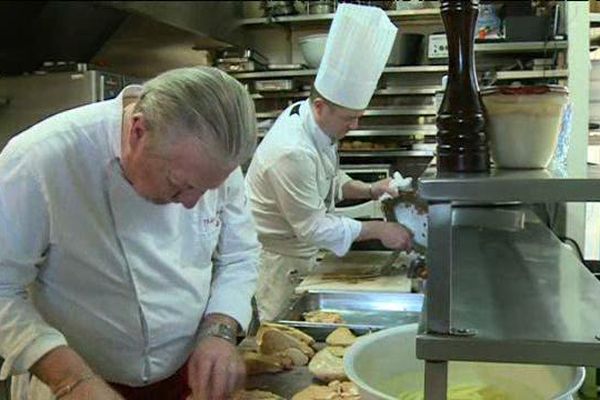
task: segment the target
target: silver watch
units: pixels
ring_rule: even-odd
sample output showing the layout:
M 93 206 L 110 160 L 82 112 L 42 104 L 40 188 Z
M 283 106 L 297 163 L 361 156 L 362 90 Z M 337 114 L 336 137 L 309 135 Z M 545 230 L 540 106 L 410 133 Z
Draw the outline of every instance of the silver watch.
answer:
M 226 340 L 235 345 L 237 343 L 237 339 L 235 331 L 229 325 L 222 323 L 216 323 L 208 325 L 207 327 L 202 327 L 200 331 L 199 338 L 211 337 L 218 337 Z

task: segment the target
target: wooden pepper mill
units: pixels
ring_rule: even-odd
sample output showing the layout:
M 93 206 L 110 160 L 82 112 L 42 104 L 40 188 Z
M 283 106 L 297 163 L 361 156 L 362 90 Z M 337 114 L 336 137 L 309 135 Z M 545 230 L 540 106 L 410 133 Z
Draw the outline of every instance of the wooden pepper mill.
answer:
M 448 80 L 444 96 L 437 119 L 437 163 L 438 171 L 445 172 L 477 172 L 488 171 L 490 163 L 489 152 L 485 130 L 485 118 L 484 107 L 480 96 L 475 67 L 474 52 L 474 34 L 478 11 L 478 0 L 441 0 L 441 13 L 446 32 L 448 47 Z

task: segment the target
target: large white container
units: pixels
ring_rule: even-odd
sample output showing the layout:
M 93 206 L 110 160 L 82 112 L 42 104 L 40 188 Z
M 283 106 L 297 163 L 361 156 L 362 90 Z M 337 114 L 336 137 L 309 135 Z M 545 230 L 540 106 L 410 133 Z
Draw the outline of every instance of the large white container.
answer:
M 410 324 L 377 332 L 360 338 L 344 355 L 344 364 L 347 376 L 359 387 L 362 400 L 397 400 L 401 392 L 423 389 L 424 362 L 416 358 L 415 342 L 418 324 Z M 513 400 L 571 400 L 583 382 L 585 375 L 584 368 L 531 365 L 459 362 L 449 362 L 449 385 L 458 384 L 493 384 L 501 389 Z
M 482 97 L 487 113 L 487 131 L 489 135 L 491 156 L 498 168 L 546 168 L 552 158 L 557 142 L 564 110 L 568 100 L 568 92 L 565 87 L 552 85 L 540 86 L 511 86 L 487 88 L 482 90 Z

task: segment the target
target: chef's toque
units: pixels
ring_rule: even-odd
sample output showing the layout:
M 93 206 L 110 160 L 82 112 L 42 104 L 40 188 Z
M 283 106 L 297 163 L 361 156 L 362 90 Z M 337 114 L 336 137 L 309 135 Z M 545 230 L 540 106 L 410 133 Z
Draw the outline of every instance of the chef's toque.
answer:
M 397 33 L 397 29 L 382 9 L 375 7 L 350 4 L 340 4 L 335 13 L 315 82 L 315 88 L 324 98 L 338 105 L 355 110 L 362 110 L 366 108 L 373 94 L 390 54 Z

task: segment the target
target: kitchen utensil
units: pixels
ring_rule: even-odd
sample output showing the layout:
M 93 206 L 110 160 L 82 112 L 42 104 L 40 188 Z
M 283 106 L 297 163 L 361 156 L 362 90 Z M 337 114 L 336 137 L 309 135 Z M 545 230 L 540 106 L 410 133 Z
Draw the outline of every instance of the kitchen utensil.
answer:
M 425 35 L 412 33 L 398 33 L 397 35 L 388 60 L 386 65 L 412 65 L 419 64 L 421 53 L 421 47 L 424 36 Z
M 344 356 L 344 365 L 347 376 L 359 387 L 361 400 L 397 400 L 400 393 L 416 390 L 423 388 L 424 361 L 416 359 L 416 339 L 418 323 L 383 330 L 361 338 L 347 350 Z M 449 387 L 457 384 L 474 382 L 491 385 L 506 392 L 509 399 L 540 399 L 571 400 L 583 382 L 585 375 L 584 368 L 578 367 L 465 362 L 449 362 Z
M 399 197 L 391 199 L 382 200 L 382 209 L 387 221 L 391 221 L 399 223 L 407 228 L 413 235 L 413 249 L 420 253 L 425 253 L 427 246 L 428 231 L 427 208 L 427 204 L 422 200 L 413 192 L 401 192 Z
M 552 85 L 541 85 L 539 86 L 505 86 L 482 89 L 482 96 L 487 111 L 488 123 L 488 131 L 492 157 L 497 166 L 501 168 L 547 168 L 556 147 L 563 113 L 568 100 L 568 91 L 565 87 Z
M 318 68 L 320 64 L 322 58 L 324 54 L 325 47 L 327 39 L 327 34 L 316 34 L 314 35 L 309 35 L 304 37 L 299 40 L 300 49 L 303 55 L 307 65 L 312 68 Z
M 295 89 L 296 87 L 295 81 L 292 79 L 275 79 L 271 80 L 259 80 L 254 82 L 254 87 L 255 91 L 260 92 L 269 92 L 290 91 Z

